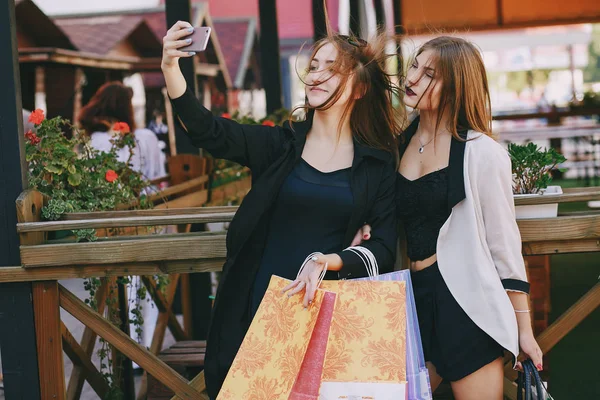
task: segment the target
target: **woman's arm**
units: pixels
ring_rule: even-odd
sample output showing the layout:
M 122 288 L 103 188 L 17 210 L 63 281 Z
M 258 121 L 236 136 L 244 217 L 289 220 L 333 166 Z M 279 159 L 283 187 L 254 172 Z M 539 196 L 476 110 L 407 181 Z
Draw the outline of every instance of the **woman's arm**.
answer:
M 487 243 L 499 276 L 515 310 L 519 333 L 520 349 L 530 357 L 539 370 L 543 369 L 542 353 L 534 337 L 528 297 L 529 289 L 524 261 L 521 252 L 522 245 L 520 233 L 516 221 L 512 185 L 511 162 L 507 152 L 499 146 L 492 146 L 490 153 L 485 155 L 486 162 L 476 166 L 482 170 L 478 172 L 477 186 L 478 196 L 484 222 Z
M 191 57 L 195 53 L 188 53 L 177 50 L 183 46 L 190 44 L 184 38 L 191 33 L 192 26 L 188 22 L 179 21 L 169 30 L 163 40 L 163 57 L 161 66 L 165 79 L 167 88 L 173 107 L 193 144 L 210 152 L 213 156 L 230 160 L 251 168 L 271 162 L 283 151 L 283 145 L 285 138 L 285 133 L 281 127 L 273 127 L 258 125 L 242 125 L 228 119 L 215 117 L 209 110 L 204 107 L 188 87 L 179 65 L 179 57 Z

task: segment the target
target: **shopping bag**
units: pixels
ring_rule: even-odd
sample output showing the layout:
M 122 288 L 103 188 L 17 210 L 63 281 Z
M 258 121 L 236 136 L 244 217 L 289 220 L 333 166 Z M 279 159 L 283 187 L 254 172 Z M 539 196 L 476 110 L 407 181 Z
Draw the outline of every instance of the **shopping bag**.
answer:
M 320 309 L 310 341 L 297 378 L 290 395 L 289 400 L 317 400 L 319 396 L 324 362 L 332 319 L 336 300 L 336 294 L 329 292 L 324 292 Z
M 376 276 L 356 279 L 356 281 L 366 281 L 370 280 L 385 281 L 402 281 L 406 282 L 406 315 L 407 321 L 406 325 L 407 329 L 406 338 L 407 347 L 406 370 L 408 386 L 408 400 L 429 400 L 433 398 L 430 384 L 430 380 L 424 357 L 417 315 L 413 289 L 410 277 L 410 270 L 402 270 Z
M 281 293 L 282 289 L 291 282 L 276 276 L 272 276 L 268 288 L 223 384 L 217 400 L 287 400 L 297 379 L 323 303 L 332 309 L 337 295 L 318 290 L 310 307 L 306 309 L 302 306 L 303 297 L 299 295 L 289 297 Z M 328 320 L 324 322 L 324 326 L 331 325 L 331 312 Z
M 383 392 L 388 394 L 381 399 L 406 399 L 406 283 L 401 281 L 358 281 L 342 280 L 340 281 L 323 281 L 320 288 L 337 294 L 325 358 L 319 399 L 353 399 L 374 398 L 379 399 Z

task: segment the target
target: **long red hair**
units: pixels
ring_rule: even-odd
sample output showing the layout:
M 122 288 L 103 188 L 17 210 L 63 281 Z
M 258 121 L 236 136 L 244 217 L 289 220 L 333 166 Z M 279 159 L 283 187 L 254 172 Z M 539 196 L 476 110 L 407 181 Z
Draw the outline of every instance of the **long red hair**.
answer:
M 135 128 L 134 116 L 132 102 L 132 90 L 119 81 L 108 82 L 101 86 L 90 100 L 87 105 L 82 108 L 79 114 L 78 119 L 80 126 L 89 134 L 96 132 L 105 132 L 111 129 L 114 123 L 119 122 L 126 122 L 133 132 Z

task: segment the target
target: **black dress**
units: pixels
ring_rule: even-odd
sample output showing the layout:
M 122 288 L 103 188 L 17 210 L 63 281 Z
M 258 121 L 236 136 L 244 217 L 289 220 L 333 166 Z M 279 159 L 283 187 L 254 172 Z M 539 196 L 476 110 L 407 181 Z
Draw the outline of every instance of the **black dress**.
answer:
M 318 251 L 324 254 L 342 252 L 346 227 L 352 211 L 353 197 L 350 187 L 350 168 L 324 173 L 314 168 L 302 158 L 284 182 L 274 205 L 263 257 L 254 283 L 253 294 L 253 314 L 255 313 L 273 274 L 292 280 L 296 278 L 300 265 L 310 253 Z

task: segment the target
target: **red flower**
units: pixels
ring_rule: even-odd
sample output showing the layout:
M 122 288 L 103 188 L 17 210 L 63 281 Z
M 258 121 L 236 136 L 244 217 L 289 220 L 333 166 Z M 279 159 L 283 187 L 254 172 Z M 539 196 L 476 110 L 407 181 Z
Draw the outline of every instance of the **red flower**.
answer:
M 25 137 L 32 145 L 36 145 L 41 142 L 41 140 L 35 133 L 30 130 L 25 134 Z
M 105 179 L 110 183 L 111 183 L 118 179 L 118 174 L 113 170 L 108 170 L 105 175 Z
M 124 135 L 128 133 L 130 133 L 130 128 L 128 124 L 124 122 L 118 122 L 114 124 L 113 129 L 115 132 L 119 132 Z
M 274 127 L 275 125 L 276 124 L 272 121 L 270 120 L 266 120 L 262 122 L 262 125 L 267 126 Z
M 43 110 L 39 109 L 35 109 L 30 115 L 28 121 L 34 123 L 35 125 L 39 125 L 45 119 Z
M 227 119 L 231 119 L 231 115 L 228 113 L 223 113 L 222 112 L 221 117 Z

